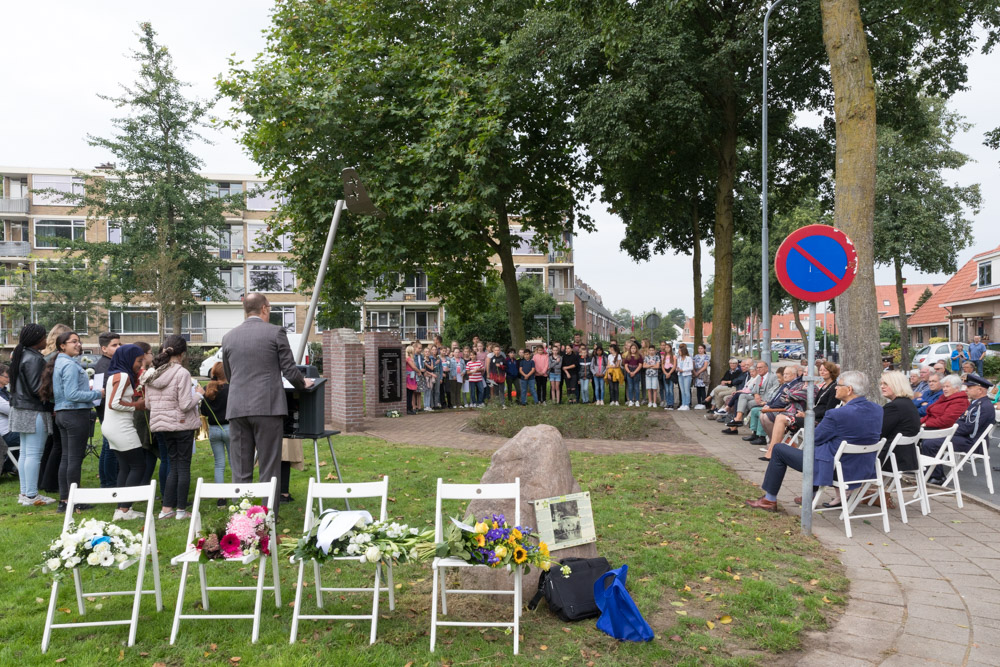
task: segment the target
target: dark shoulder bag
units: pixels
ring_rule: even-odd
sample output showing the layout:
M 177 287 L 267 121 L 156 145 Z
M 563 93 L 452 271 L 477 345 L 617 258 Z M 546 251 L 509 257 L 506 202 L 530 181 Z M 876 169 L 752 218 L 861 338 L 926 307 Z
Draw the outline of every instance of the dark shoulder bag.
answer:
M 568 558 L 560 561 L 560 565 L 568 565 L 572 571 L 569 577 L 564 577 L 555 564 L 548 572 L 542 572 L 539 580 L 538 591 L 528 605 L 528 610 L 534 610 L 544 596 L 550 610 L 564 621 L 576 621 L 598 616 L 600 612 L 594 599 L 594 584 L 600 577 L 611 569 L 609 562 L 603 557 L 596 558 Z

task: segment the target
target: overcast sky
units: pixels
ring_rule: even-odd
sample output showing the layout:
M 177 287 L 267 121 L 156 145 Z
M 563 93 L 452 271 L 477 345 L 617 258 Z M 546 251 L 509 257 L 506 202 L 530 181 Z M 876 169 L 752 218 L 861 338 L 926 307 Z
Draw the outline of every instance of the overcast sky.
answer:
M 264 47 L 261 31 L 268 25 L 270 2 L 262 0 L 223 3 L 183 0 L 161 3 L 108 0 L 99 3 L 37 0 L 12 4 L 4 8 L 4 39 L 0 41 L 0 54 L 8 72 L 5 101 L 0 110 L 0 166 L 90 168 L 112 157 L 86 144 L 87 133 L 106 137 L 112 130 L 109 120 L 116 112 L 112 104 L 98 98 L 98 94 L 117 94 L 119 84 L 134 81 L 136 67 L 128 55 L 138 44 L 136 33 L 139 21 L 151 21 L 162 43 L 171 49 L 179 78 L 191 84 L 190 94 L 202 98 L 214 95 L 214 78 L 226 70 L 229 56 L 249 60 Z M 663 313 L 678 306 L 691 315 L 693 295 L 690 256 L 661 256 L 637 265 L 618 249 L 625 227 L 596 201 L 590 209 L 598 230 L 575 239 L 576 274 L 602 295 L 604 305 L 613 311 L 623 307 L 639 313 L 655 307 Z M 1000 181 L 1000 155 L 982 145 L 983 133 L 1000 123 L 995 110 L 1000 107 L 1000 88 L 995 85 L 1000 52 L 988 56 L 974 55 L 969 64 L 969 91 L 955 95 L 951 106 L 974 125 L 955 145 L 976 161 L 951 176 L 959 184 L 981 183 L 985 204 L 975 219 L 972 244 L 959 258 L 960 265 L 975 254 L 1000 246 L 1000 203 L 995 185 Z M 234 135 L 220 130 L 206 132 L 215 144 L 198 149 L 209 172 L 254 173 L 258 170 L 236 143 Z M 943 282 L 948 276 L 907 273 L 909 282 Z M 892 283 L 892 270 L 881 266 L 875 272 L 879 284 Z M 701 268 L 706 281 L 711 277 L 712 258 L 706 247 Z

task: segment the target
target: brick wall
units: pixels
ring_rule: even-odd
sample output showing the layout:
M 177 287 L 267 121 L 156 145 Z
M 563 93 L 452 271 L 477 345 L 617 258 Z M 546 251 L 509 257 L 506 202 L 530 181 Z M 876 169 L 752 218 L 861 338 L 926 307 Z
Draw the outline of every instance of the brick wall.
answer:
M 363 370 L 364 347 L 356 332 L 350 329 L 336 329 L 323 333 L 324 377 L 328 378 L 329 389 L 326 393 L 326 417 L 334 429 L 346 432 L 363 430 L 364 420 Z
M 367 331 L 364 336 L 364 350 L 366 375 L 365 388 L 365 403 L 367 408 L 366 416 L 370 418 L 384 416 L 387 411 L 394 410 L 398 411 L 401 416 L 405 415 L 406 405 L 405 378 L 405 355 L 401 341 L 395 333 Z M 401 400 L 393 402 L 379 402 L 378 369 L 378 352 L 379 348 L 392 348 L 401 350 L 401 374 L 400 378 Z

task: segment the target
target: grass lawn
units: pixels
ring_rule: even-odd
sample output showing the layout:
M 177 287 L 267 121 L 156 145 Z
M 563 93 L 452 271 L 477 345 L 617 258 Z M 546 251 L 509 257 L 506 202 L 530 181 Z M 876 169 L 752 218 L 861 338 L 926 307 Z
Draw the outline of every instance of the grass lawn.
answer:
M 511 405 L 504 410 L 498 403 L 490 403 L 484 408 L 477 411 L 467 425 L 469 429 L 481 433 L 509 438 L 517 434 L 523 427 L 544 424 L 556 427 L 565 438 L 591 438 L 611 440 L 640 440 L 646 438 L 654 426 L 647 410 L 606 406 L 596 406 L 592 404 L 532 405 L 525 406 Z
M 618 643 L 596 630 L 592 620 L 567 625 L 541 607 L 522 616 L 521 662 L 551 665 L 748 665 L 774 662 L 777 653 L 798 648 L 804 631 L 825 629 L 827 617 L 841 608 L 848 583 L 834 554 L 799 533 L 797 520 L 789 516 L 748 512 L 741 505 L 754 489 L 712 459 L 661 455 L 599 456 L 573 453 L 573 464 L 582 488 L 592 493 L 599 552 L 616 565 L 628 563 L 631 595 L 656 633 L 656 640 L 642 645 Z M 136 646 L 125 647 L 126 627 L 54 630 L 48 655 L 39 649 L 51 581 L 35 569 L 39 554 L 60 531 L 62 517 L 50 509 L 31 510 L 16 505 L 17 483 L 6 477 L 0 488 L 0 665 L 64 663 L 68 665 L 259 665 L 361 665 L 498 664 L 511 662 L 512 638 L 494 629 L 442 628 L 436 654 L 429 654 L 430 571 L 426 565 L 410 564 L 396 567 L 396 610 L 390 613 L 384 597 L 377 644 L 368 646 L 369 623 L 302 621 L 298 645 L 288 645 L 296 571 L 282 561 L 282 608 L 265 596 L 260 642 L 250 644 L 251 621 L 183 621 L 176 647 L 168 644 L 180 568 L 169 566 L 170 558 L 183 550 L 188 523 L 168 519 L 157 524 L 165 610 L 156 614 L 152 596 L 144 596 Z M 338 458 L 347 480 L 368 480 L 390 475 L 390 515 L 414 525 L 432 525 L 435 481 L 477 482 L 489 463 L 486 455 L 440 448 L 387 446 L 383 441 L 359 437 L 336 438 Z M 278 532 L 300 533 L 307 474 L 292 472 L 292 504 L 283 508 Z M 132 598 L 105 598 L 89 597 L 87 620 L 128 616 Z M 213 613 L 245 613 L 252 608 L 252 593 L 216 592 L 211 595 Z M 253 584 L 254 574 L 233 564 L 210 567 L 209 584 Z M 134 573 L 94 576 L 85 570 L 84 588 L 125 589 Z M 370 597 L 339 599 L 328 593 L 326 613 L 362 613 Z M 198 445 L 192 477 L 211 477 L 211 454 L 206 442 Z M 71 586 L 63 587 L 57 621 L 78 620 Z M 345 566 L 339 577 L 348 586 L 363 584 L 358 572 L 368 575 L 368 566 Z M 185 603 L 189 612 L 200 606 L 195 577 L 189 579 Z M 96 486 L 96 458 L 87 457 L 83 484 Z M 475 611 L 478 597 L 468 596 L 451 612 Z M 338 576 L 333 565 L 324 568 L 326 586 Z M 316 609 L 311 593 L 304 596 L 303 613 Z M 86 515 L 110 519 L 111 508 Z M 322 462 L 324 475 L 333 469 L 332 460 Z

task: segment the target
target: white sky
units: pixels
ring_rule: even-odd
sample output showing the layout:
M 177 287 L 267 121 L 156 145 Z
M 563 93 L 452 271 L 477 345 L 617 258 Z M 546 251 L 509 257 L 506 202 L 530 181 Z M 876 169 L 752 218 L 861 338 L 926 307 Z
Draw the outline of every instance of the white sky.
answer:
M 236 4 L 185 0 L 163 3 L 108 0 L 98 3 L 58 0 L 34 0 L 4 7 L 4 39 L 0 41 L 0 61 L 7 64 L 5 103 L 0 108 L 0 164 L 12 166 L 91 168 L 111 157 L 86 144 L 86 134 L 108 136 L 116 109 L 97 94 L 117 94 L 119 84 L 134 81 L 135 64 L 126 56 L 139 44 L 135 35 L 139 21 L 151 21 L 160 41 L 171 50 L 179 79 L 191 84 L 190 94 L 204 98 L 215 95 L 214 78 L 226 70 L 229 56 L 249 61 L 265 44 L 260 32 L 268 26 L 270 1 L 244 0 Z M 691 315 L 693 298 L 690 256 L 659 256 L 647 263 L 635 263 L 618 249 L 625 227 L 596 201 L 590 209 L 598 231 L 577 237 L 575 244 L 576 274 L 602 295 L 604 304 L 612 311 L 624 307 L 638 313 L 655 307 L 664 313 L 678 306 Z M 984 201 L 982 211 L 975 217 L 971 245 L 959 256 L 959 266 L 974 255 L 1000 245 L 999 205 L 996 186 L 1000 179 L 1000 155 L 982 145 L 983 132 L 1000 124 L 995 112 L 1000 105 L 1000 89 L 995 86 L 995 70 L 1000 62 L 1000 51 L 988 56 L 974 55 L 969 64 L 969 91 L 955 95 L 951 106 L 973 124 L 972 130 L 956 141 L 956 146 L 976 161 L 952 176 L 957 184 L 981 183 Z M 254 173 L 258 171 L 229 132 L 206 132 L 215 145 L 200 147 L 206 171 L 226 173 Z M 909 270 L 905 275 L 910 282 L 944 282 L 948 275 L 921 275 Z M 705 247 L 702 264 L 703 280 L 711 278 L 712 257 Z M 893 282 L 890 268 L 878 267 L 875 276 L 880 285 Z

